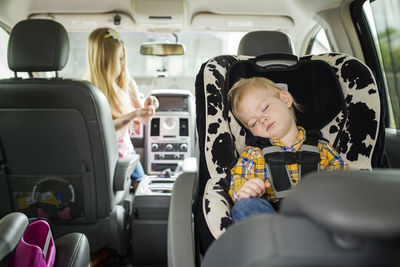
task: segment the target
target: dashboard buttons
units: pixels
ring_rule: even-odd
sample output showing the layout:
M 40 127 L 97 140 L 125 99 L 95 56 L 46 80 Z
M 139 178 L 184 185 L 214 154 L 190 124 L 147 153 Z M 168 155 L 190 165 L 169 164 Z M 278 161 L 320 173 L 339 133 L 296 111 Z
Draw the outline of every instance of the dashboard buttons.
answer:
M 172 151 L 173 147 L 173 145 L 169 143 L 170 144 L 166 144 L 165 149 L 168 151 Z
M 156 143 L 153 143 L 151 146 L 152 151 L 158 151 L 159 147 L 160 146 Z
M 172 129 L 176 127 L 176 118 L 171 117 L 167 117 L 164 121 L 164 127 L 167 129 Z
M 182 143 L 181 145 L 180 143 L 179 149 L 180 147 L 180 151 L 187 151 L 188 146 L 187 145 L 186 143 Z

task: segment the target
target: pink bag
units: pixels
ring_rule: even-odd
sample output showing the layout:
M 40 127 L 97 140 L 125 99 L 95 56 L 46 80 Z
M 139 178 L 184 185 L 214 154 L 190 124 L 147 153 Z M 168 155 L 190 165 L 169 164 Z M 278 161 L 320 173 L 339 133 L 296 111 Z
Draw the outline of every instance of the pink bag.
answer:
M 29 224 L 26 229 L 22 237 L 14 251 L 13 257 L 9 265 L 11 267 L 24 267 L 28 266 L 37 267 L 52 267 L 54 263 L 56 253 L 54 241 L 52 235 L 50 225 L 44 220 L 38 220 Z

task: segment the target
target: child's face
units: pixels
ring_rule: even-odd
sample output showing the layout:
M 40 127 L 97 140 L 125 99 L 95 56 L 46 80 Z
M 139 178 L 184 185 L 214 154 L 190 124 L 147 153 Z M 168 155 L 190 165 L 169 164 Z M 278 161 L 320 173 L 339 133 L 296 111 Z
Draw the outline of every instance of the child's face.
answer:
M 246 125 L 253 135 L 266 138 L 277 139 L 282 139 L 290 134 L 291 131 L 295 131 L 297 129 L 296 124 L 290 109 L 293 100 L 290 94 L 284 90 L 283 90 L 278 93 L 274 90 L 270 88 L 261 88 L 258 86 L 254 85 L 243 89 L 245 90 L 238 101 L 238 113 L 237 115 L 240 121 Z

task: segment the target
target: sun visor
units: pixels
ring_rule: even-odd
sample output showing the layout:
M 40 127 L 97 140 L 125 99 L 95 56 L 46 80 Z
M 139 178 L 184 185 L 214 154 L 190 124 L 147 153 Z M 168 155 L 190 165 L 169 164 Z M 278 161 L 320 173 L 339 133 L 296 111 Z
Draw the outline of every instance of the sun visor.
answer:
M 35 19 L 52 19 L 58 22 L 64 26 L 68 31 L 74 31 L 78 32 L 81 31 L 86 32 L 101 27 L 108 27 L 116 29 L 118 31 L 135 31 L 137 28 L 135 23 L 130 16 L 122 13 L 111 12 L 111 13 L 83 14 L 85 13 L 79 14 L 55 13 L 37 14 L 32 15 L 28 18 Z
M 248 31 L 265 30 L 286 31 L 289 29 L 293 28 L 294 24 L 293 20 L 287 16 L 265 15 L 226 15 L 210 13 L 199 13 L 194 15 L 190 26 L 191 30 L 204 31 Z

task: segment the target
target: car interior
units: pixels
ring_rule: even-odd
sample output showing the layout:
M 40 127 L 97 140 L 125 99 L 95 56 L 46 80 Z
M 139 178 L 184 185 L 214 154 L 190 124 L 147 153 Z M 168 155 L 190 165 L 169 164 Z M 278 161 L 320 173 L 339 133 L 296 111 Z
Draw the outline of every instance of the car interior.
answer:
M 0 8 L 0 266 L 351 266 L 399 266 L 400 259 L 400 121 L 400 2 L 396 0 L 251 0 L 247 1 L 173 0 L 71 0 L 67 1 L 33 0 L 1 0 Z M 320 133 L 348 165 L 350 169 L 330 172 L 315 171 L 305 160 L 296 159 L 303 174 L 298 185 L 274 177 L 270 179 L 276 193 L 282 198 L 278 213 L 253 216 L 238 223 L 233 222 L 231 212 L 234 202 L 228 193 L 231 181 L 231 169 L 254 136 L 233 114 L 228 92 L 240 78 L 267 77 L 289 92 L 302 108 L 295 113 L 297 123 L 309 133 Z M 114 117 L 104 93 L 89 81 L 88 38 L 91 31 L 103 27 L 114 29 L 125 43 L 127 68 L 138 87 L 140 98 L 156 97 L 160 105 L 148 121 L 135 121 L 130 128 L 130 139 L 136 153 L 120 159 Z M 146 174 L 137 184 L 132 183 L 131 174 L 141 164 Z M 286 163 L 278 160 L 267 169 L 273 173 Z

